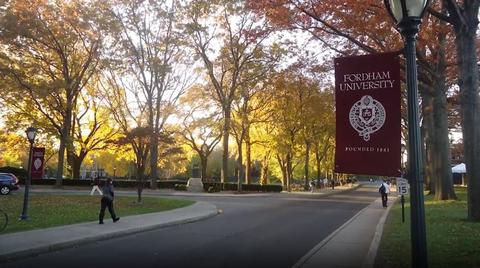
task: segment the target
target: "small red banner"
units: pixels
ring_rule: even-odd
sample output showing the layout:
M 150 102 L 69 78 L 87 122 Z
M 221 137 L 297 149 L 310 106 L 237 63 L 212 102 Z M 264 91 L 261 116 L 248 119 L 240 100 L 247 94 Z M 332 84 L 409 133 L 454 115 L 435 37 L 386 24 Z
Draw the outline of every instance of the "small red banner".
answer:
M 400 67 L 397 54 L 392 53 L 335 58 L 335 87 L 336 109 L 336 138 L 335 171 L 339 173 L 374 175 L 391 176 L 399 176 L 401 164 L 401 118 L 400 103 L 401 99 L 400 92 Z
M 44 159 L 45 152 L 45 148 L 35 147 L 33 148 L 32 149 L 32 160 L 30 169 L 31 171 L 31 178 L 34 179 L 41 179 L 43 175 Z

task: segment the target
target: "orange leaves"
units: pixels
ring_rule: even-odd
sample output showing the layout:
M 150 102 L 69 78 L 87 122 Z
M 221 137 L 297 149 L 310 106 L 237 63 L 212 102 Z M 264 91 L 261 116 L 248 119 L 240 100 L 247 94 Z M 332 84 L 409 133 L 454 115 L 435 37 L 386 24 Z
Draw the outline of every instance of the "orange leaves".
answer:
M 289 27 L 302 29 L 310 32 L 318 39 L 330 46 L 339 49 L 343 49 L 352 53 L 352 49 L 356 50 L 360 49 L 371 53 L 395 50 L 401 46 L 401 40 L 399 35 L 392 31 L 392 24 L 383 5 L 382 1 L 374 0 L 361 1 L 351 0 L 335 0 L 285 1 L 279 0 L 277 1 L 254 1 L 258 3 L 249 3 L 249 7 L 256 9 L 259 12 L 264 12 L 277 27 L 285 28 Z M 341 36 L 342 44 L 338 45 L 339 37 Z

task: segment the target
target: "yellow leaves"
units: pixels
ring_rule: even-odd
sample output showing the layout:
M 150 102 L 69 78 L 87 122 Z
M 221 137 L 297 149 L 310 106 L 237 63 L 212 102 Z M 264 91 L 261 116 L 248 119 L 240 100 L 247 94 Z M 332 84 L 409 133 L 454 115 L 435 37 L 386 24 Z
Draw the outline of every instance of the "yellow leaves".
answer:
M 2 162 L 7 166 L 19 167 L 22 166 L 26 167 L 27 165 L 28 142 L 25 136 L 22 136 L 16 133 L 0 133 L 0 162 Z

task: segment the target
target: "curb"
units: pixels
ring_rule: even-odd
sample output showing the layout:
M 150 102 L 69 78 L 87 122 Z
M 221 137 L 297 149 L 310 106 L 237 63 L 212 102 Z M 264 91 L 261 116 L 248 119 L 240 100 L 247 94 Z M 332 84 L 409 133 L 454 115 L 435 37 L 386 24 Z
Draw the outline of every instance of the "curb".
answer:
M 176 225 L 185 224 L 201 220 L 215 216 L 219 214 L 217 207 L 212 204 L 204 202 L 196 202 L 209 205 L 210 207 L 208 212 L 194 217 L 176 220 L 174 220 L 167 222 L 138 227 L 129 228 L 122 230 L 113 231 L 110 233 L 102 234 L 89 237 L 81 238 L 65 242 L 54 242 L 47 245 L 14 252 L 0 255 L 0 263 L 2 263 L 25 257 L 29 257 L 41 254 L 86 244 L 102 240 L 110 239 L 133 234 Z M 90 221 L 85 223 L 91 223 Z
M 375 261 L 383 232 L 384 226 L 387 216 L 388 216 L 391 209 L 398 199 L 396 196 L 390 206 L 386 209 L 379 221 L 376 227 L 375 233 L 369 248 L 369 250 L 363 262 L 361 267 L 364 268 L 370 268 L 374 266 Z

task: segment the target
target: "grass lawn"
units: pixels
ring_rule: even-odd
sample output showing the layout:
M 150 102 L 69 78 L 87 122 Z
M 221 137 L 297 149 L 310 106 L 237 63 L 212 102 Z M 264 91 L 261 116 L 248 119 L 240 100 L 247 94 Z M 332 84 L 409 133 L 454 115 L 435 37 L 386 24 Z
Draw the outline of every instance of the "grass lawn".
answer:
M 7 227 L 2 233 L 24 231 L 34 229 L 92 221 L 98 221 L 98 214 L 100 207 L 100 201 L 101 197 L 97 195 L 92 196 L 88 195 L 64 195 L 30 194 L 28 212 L 29 220 L 25 221 L 19 221 L 18 219 L 22 212 L 23 198 L 23 194 L 13 194 L 15 195 L 0 196 L 0 208 L 8 214 L 9 221 Z M 116 196 L 114 207 L 118 216 L 121 217 L 132 215 L 164 211 L 191 205 L 195 201 L 185 200 L 178 200 L 149 197 L 142 197 L 142 204 L 136 203 L 136 196 Z M 107 209 L 105 219 L 111 220 L 110 215 Z
M 425 196 L 425 209 L 428 263 L 430 267 L 480 267 L 480 223 L 475 223 L 467 221 L 467 199 L 466 188 L 455 188 L 458 200 L 454 201 L 433 201 L 431 196 Z M 384 231 L 376 260 L 375 267 L 411 267 L 410 216 L 410 211 L 409 200 L 406 200 L 405 207 L 405 223 L 401 223 L 401 206 L 399 202 L 393 207 L 386 221 Z

